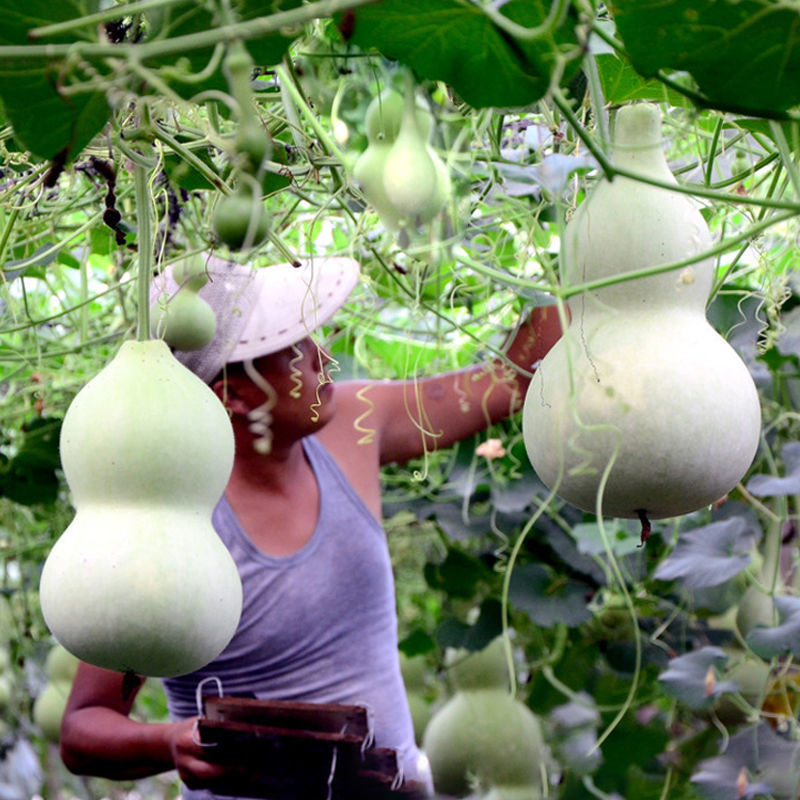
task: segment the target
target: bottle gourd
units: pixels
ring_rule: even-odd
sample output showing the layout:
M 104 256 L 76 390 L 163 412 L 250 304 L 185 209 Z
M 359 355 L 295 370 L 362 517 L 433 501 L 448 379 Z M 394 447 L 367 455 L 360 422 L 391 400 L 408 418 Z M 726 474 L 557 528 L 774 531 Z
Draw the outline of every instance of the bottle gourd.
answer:
M 523 409 L 523 434 L 530 461 L 541 479 L 569 503 L 594 513 L 599 496 L 602 515 L 640 519 L 669 517 L 691 512 L 723 498 L 745 474 L 756 452 L 760 431 L 760 409 L 756 388 L 744 362 L 704 317 L 713 277 L 713 261 L 707 257 L 688 266 L 612 283 L 580 294 L 570 301 L 571 321 L 563 337 L 542 360 L 529 387 Z M 564 284 L 576 285 L 690 259 L 711 247 L 710 231 L 693 201 L 684 194 L 617 175 L 612 181 L 602 180 L 566 227 L 563 244 Z M 614 165 L 664 183 L 676 183 L 661 147 L 661 113 L 655 105 L 641 104 L 620 108 L 615 122 Z
M 538 717 L 510 692 L 510 679 L 505 653 L 505 640 L 499 636 L 483 650 L 467 654 L 459 650 L 450 653 L 448 672 L 455 692 L 434 714 L 423 733 L 422 748 L 429 760 L 435 791 L 447 796 L 462 797 L 471 793 L 475 781 L 486 791 L 501 787 L 522 787 L 531 800 L 540 797 L 542 768 L 547 761 L 547 754 Z
M 212 391 L 173 357 L 164 341 L 126 341 L 112 361 L 81 389 L 67 410 L 60 435 L 61 461 L 76 509 L 74 519 L 54 545 L 44 565 L 39 589 L 43 617 L 58 642 L 81 660 L 107 669 L 163 677 L 188 673 L 208 663 L 220 653 L 235 633 L 241 611 L 242 589 L 235 563 L 211 525 L 211 514 L 224 489 L 233 464 L 233 433 L 226 411 Z

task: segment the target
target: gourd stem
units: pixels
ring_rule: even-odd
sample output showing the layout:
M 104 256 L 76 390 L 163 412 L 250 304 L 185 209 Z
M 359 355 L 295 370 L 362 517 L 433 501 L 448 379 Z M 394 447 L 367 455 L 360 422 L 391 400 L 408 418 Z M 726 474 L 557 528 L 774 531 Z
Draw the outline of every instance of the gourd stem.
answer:
M 562 114 L 589 151 L 596 159 L 605 176 L 608 180 L 612 180 L 616 173 L 610 161 L 598 146 L 593 137 L 586 132 L 573 112 L 567 100 L 559 89 L 552 89 L 552 100 Z
M 311 126 L 325 149 L 343 166 L 347 163 L 344 153 L 338 147 L 333 139 L 315 117 L 308 104 L 296 85 L 287 64 L 277 65 L 276 71 L 280 83 L 282 95 L 288 95 Z M 290 119 L 290 124 L 294 121 Z
M 790 149 L 782 128 L 777 122 L 771 120 L 769 123 L 771 132 L 787 174 L 791 183 L 796 199 L 800 199 L 800 176 L 792 158 Z
M 710 186 L 715 158 L 720 138 L 725 121 L 722 117 L 717 122 L 715 129 L 712 136 L 712 140 L 707 160 L 704 178 L 704 182 L 706 186 Z
M 144 341 L 150 338 L 149 299 L 149 288 L 152 269 L 152 236 L 150 220 L 150 201 L 148 189 L 149 171 L 146 167 L 140 164 L 134 164 L 134 174 L 136 213 L 138 236 L 138 278 L 137 341 Z

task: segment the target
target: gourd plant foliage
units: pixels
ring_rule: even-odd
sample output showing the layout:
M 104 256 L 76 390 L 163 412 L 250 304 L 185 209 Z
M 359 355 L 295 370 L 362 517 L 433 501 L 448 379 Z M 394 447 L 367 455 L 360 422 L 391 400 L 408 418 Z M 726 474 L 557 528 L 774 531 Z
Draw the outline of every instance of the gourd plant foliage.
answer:
M 58 427 L 71 398 L 136 329 L 141 205 L 130 170 L 147 170 L 147 202 L 157 230 L 153 250 L 161 264 L 222 244 L 211 235 L 214 210 L 244 182 L 270 210 L 267 239 L 244 256 L 262 264 L 293 259 L 298 252 L 347 252 L 364 263 L 365 286 L 337 321 L 331 343 L 343 376 L 401 377 L 463 365 L 501 344 L 496 332 L 544 294 L 569 302 L 557 270 L 563 224 L 599 179 L 616 175 L 608 153 L 607 110 L 617 104 L 649 99 L 663 105 L 668 158 L 680 185 L 697 198 L 716 241 L 710 321 L 744 357 L 759 389 L 764 421 L 760 451 L 748 475 L 721 506 L 654 523 L 644 547 L 638 522 L 597 518 L 557 499 L 528 465 L 518 417 L 452 450 L 385 473 L 387 530 L 396 564 L 402 649 L 441 669 L 446 646 L 480 650 L 506 626 L 515 630 L 517 695 L 539 715 L 552 750 L 551 790 L 554 797 L 662 797 L 797 796 L 789 766 L 796 759 L 798 615 L 792 563 L 796 553 L 800 324 L 794 241 L 800 193 L 797 169 L 797 53 L 792 36 L 795 10 L 784 4 L 751 0 L 593 3 L 588 0 L 513 0 L 500 6 L 453 0 L 327 0 L 300 2 L 203 4 L 180 0 L 112 7 L 89 0 L 0 2 L 0 145 L 1 381 L 0 528 L 4 566 L 0 581 L 14 670 L 42 657 L 49 642 L 35 590 L 44 557 L 72 511 L 58 465 Z M 431 115 L 434 147 L 450 173 L 453 191 L 442 214 L 404 242 L 382 224 L 352 179 L 352 166 L 367 146 L 366 109 L 385 87 L 402 91 L 410 74 Z M 230 40 L 243 41 L 257 68 L 247 89 L 272 151 L 245 168 L 236 144 L 240 110 L 221 64 Z M 19 679 L 11 719 L 30 719 L 33 692 Z M 29 736 L 20 724 L 3 741 Z

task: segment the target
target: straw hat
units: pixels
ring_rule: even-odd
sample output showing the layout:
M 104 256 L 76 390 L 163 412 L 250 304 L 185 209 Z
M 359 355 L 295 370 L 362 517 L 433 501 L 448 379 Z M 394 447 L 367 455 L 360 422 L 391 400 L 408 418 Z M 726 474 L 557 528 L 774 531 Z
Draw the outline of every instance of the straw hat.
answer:
M 205 259 L 208 281 L 197 293 L 213 310 L 217 323 L 215 335 L 209 344 L 197 351 L 173 351 L 176 357 L 203 380 L 209 383 L 227 363 L 254 359 L 280 350 L 301 340 L 329 320 L 347 299 L 358 281 L 360 264 L 349 257 L 314 257 L 305 261 L 298 267 L 285 263 L 259 268 L 243 266 L 206 254 Z M 152 280 L 150 291 L 150 307 L 173 298 L 179 289 L 169 266 Z

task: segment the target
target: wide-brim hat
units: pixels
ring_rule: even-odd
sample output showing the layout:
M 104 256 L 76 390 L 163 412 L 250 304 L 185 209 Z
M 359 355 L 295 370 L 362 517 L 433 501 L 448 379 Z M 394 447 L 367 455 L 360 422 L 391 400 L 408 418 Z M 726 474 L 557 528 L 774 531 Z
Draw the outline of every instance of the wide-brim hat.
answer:
M 255 268 L 234 263 L 206 254 L 204 258 L 208 280 L 197 293 L 211 308 L 216 318 L 216 332 L 210 343 L 199 350 L 189 351 L 172 350 L 176 357 L 203 380 L 209 382 L 217 375 L 225 364 L 253 359 L 276 352 L 300 341 L 326 323 L 345 302 L 358 282 L 360 264 L 350 257 L 315 257 L 304 260 L 297 266 L 287 263 Z M 171 267 L 167 267 L 152 280 L 150 291 L 151 307 L 158 303 L 169 302 L 181 289 L 174 279 Z

